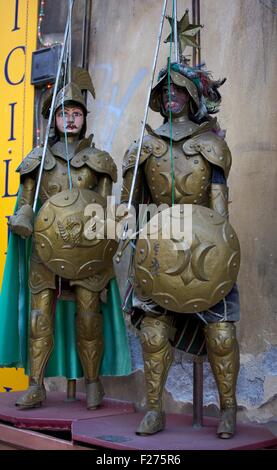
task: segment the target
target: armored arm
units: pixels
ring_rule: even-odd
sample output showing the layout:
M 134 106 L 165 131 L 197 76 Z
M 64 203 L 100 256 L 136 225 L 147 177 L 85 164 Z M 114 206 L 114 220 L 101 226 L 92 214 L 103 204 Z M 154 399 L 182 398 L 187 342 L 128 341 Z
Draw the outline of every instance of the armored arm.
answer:
M 210 196 L 210 208 L 216 211 L 225 218 L 228 218 L 228 194 L 227 179 L 230 169 L 232 161 L 231 153 L 225 140 L 217 135 L 216 133 L 209 131 L 200 134 L 186 141 L 183 147 L 184 153 L 190 157 L 199 153 L 211 164 L 212 170 L 212 178 Z
M 21 184 L 22 184 L 22 190 L 19 201 L 18 208 L 20 209 L 25 205 L 27 205 L 32 206 L 34 201 L 35 187 L 35 178 L 32 176 L 27 175 L 23 180 Z
M 128 169 L 124 175 L 123 178 L 123 182 L 121 192 L 121 203 L 127 205 L 129 200 L 130 192 L 132 184 L 134 168 L 133 167 L 129 169 Z M 143 185 L 142 184 L 142 169 L 140 166 L 138 169 L 135 185 L 135 189 L 134 191 L 132 205 L 136 207 L 138 206 L 138 205 L 142 200 Z
M 211 189 L 210 194 L 210 208 L 214 210 L 224 217 L 224 218 L 228 219 L 229 214 L 228 209 L 228 192 L 229 194 L 227 183 L 224 174 L 223 170 L 219 167 L 213 166 L 212 177 Z
M 27 238 L 32 235 L 33 229 L 33 220 L 34 216 L 32 207 L 34 199 L 36 180 L 36 173 L 41 163 L 42 147 L 36 147 L 26 156 L 19 166 L 16 171 L 20 173 L 21 183 L 21 188 L 22 188 L 19 200 L 18 208 L 15 214 L 10 218 L 9 222 L 10 230 L 23 238 Z
M 23 178 L 22 184 L 22 189 L 19 200 L 17 212 L 9 218 L 9 226 L 11 231 L 25 239 L 32 235 L 33 231 L 33 222 L 34 216 L 32 206 L 34 200 L 35 188 L 35 181 L 34 177 L 28 175 Z
M 98 188 L 97 192 L 106 200 L 106 198 L 112 194 L 112 180 L 110 176 L 108 175 L 101 175 L 100 180 L 99 178 Z

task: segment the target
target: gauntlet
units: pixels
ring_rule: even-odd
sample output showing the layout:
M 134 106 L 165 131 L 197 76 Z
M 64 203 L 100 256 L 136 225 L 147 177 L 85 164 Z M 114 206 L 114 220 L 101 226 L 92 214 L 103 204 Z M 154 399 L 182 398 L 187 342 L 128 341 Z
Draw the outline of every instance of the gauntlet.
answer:
M 33 223 L 34 215 L 32 207 L 28 204 L 24 204 L 13 216 L 10 217 L 9 221 L 9 225 L 10 229 L 14 234 L 18 235 L 22 238 L 25 239 L 31 236 L 33 232 Z

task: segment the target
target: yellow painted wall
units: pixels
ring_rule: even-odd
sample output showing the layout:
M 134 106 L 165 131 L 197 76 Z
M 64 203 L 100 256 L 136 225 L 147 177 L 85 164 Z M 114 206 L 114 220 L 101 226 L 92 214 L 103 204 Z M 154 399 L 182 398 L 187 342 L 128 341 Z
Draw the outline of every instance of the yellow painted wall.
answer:
M 34 87 L 30 84 L 32 52 L 36 49 L 38 10 L 38 0 L 0 0 L 0 25 L 1 37 L 0 60 L 0 104 L 1 108 L 0 131 L 0 196 L 1 200 L 0 207 L 0 286 L 2 281 L 8 237 L 7 222 L 9 216 L 13 213 L 19 182 L 19 178 L 15 171 L 25 155 L 32 149 L 33 143 Z M 10 390 L 21 390 L 27 387 L 27 378 L 21 369 L 14 369 L 0 368 L 0 392 Z

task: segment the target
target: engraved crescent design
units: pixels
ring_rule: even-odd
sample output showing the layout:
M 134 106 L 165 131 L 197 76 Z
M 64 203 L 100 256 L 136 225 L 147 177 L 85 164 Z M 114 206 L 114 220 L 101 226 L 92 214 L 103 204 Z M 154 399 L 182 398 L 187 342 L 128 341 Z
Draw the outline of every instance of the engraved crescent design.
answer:
M 194 274 L 197 279 L 204 281 L 208 281 L 210 279 L 209 278 L 206 274 L 204 268 L 205 263 L 205 259 L 209 251 L 217 245 L 213 244 L 209 243 L 211 242 L 203 242 L 195 248 L 192 253 L 191 260 L 191 267 Z

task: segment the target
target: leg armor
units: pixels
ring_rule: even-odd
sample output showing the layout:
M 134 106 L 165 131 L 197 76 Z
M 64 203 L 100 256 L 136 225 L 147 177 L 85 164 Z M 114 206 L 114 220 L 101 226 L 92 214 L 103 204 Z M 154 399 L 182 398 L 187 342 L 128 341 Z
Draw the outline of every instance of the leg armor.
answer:
M 23 408 L 30 408 L 40 406 L 42 402 L 46 397 L 45 389 L 43 384 L 44 372 L 46 366 L 54 345 L 54 338 L 53 309 L 54 291 L 50 289 L 46 289 L 37 294 L 32 294 L 32 307 L 30 321 L 30 334 L 29 345 L 30 367 L 30 386 L 26 393 L 16 402 L 16 406 L 19 406 Z
M 236 421 L 236 386 L 239 367 L 239 350 L 236 335 L 236 328 L 234 324 L 226 322 L 210 323 L 205 328 L 205 332 L 208 356 L 217 385 L 220 399 L 220 410 L 221 408 L 220 422 L 217 431 L 219 438 L 230 438 L 235 433 Z
M 140 337 L 142 348 L 144 363 L 144 367 L 147 395 L 148 411 L 137 429 L 137 434 L 147 435 L 155 433 L 164 429 L 165 423 L 165 416 L 163 410 L 163 392 L 169 369 L 173 360 L 173 351 L 168 339 L 172 320 L 171 317 L 163 315 L 159 317 L 152 317 L 148 316 L 144 318 L 141 324 Z
M 104 393 L 102 385 L 99 379 L 99 372 L 103 351 L 103 320 L 100 311 L 99 293 L 92 292 L 80 286 L 76 286 L 77 308 L 77 346 L 80 359 L 84 372 L 86 383 L 87 409 L 95 409 L 101 403 Z

